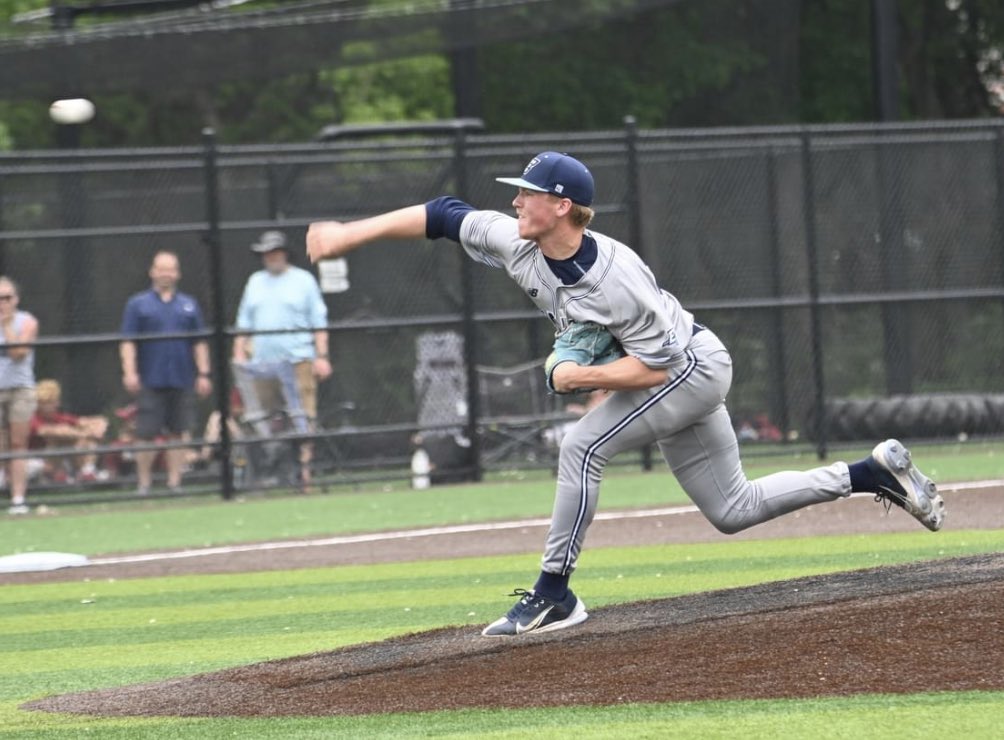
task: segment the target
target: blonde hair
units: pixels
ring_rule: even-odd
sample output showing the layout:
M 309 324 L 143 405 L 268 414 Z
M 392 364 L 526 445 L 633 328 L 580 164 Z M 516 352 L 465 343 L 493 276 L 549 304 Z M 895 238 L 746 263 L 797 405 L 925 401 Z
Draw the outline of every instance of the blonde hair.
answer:
M 61 397 L 61 387 L 59 382 L 53 379 L 40 380 L 36 385 L 36 397 L 39 402 L 47 403 L 48 402 L 58 402 Z
M 4 275 L 0 275 L 0 284 L 6 284 L 10 286 L 13 292 L 16 296 L 20 296 L 20 292 L 18 284 L 11 278 Z
M 594 217 L 595 213 L 591 208 L 573 203 L 569 215 L 572 224 L 578 227 L 583 228 L 587 227 L 591 222 Z

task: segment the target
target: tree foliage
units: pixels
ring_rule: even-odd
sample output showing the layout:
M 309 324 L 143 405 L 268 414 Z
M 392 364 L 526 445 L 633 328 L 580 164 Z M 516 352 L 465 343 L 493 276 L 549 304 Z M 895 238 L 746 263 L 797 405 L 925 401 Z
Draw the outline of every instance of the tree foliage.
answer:
M 794 119 L 797 89 L 791 85 L 789 105 L 778 104 L 784 80 L 770 74 L 771 51 L 764 46 L 763 37 L 778 41 L 785 33 L 797 34 L 797 25 L 780 21 L 758 36 L 750 32 L 752 8 L 763 3 L 710 1 L 703 4 L 689 3 L 541 42 L 536 39 L 484 51 L 480 69 L 484 80 L 486 116 L 493 130 L 516 131 L 526 129 L 528 120 L 544 130 L 577 130 L 619 127 L 625 113 L 633 113 L 642 126 L 692 126 L 779 122 Z M 759 82 L 756 107 L 744 104 L 752 83 Z
M 871 73 L 871 3 L 852 0 L 683 0 L 660 10 L 630 15 L 612 23 L 479 48 L 476 54 L 482 115 L 490 131 L 583 130 L 618 127 L 626 113 L 634 114 L 642 126 L 706 126 L 867 120 L 873 117 Z M 94 96 L 99 114 L 84 130 L 84 146 L 132 146 L 194 144 L 203 126 L 212 125 L 226 143 L 304 141 L 328 124 L 449 118 L 455 109 L 449 55 L 437 54 L 298 74 L 264 84 L 235 83 L 173 95 L 151 90 L 144 93 Z M 901 118 L 963 118 L 997 114 L 993 90 L 1004 93 L 1004 5 L 997 0 L 898 0 Z M 54 127 L 48 120 L 46 100 L 0 100 L 0 148 L 45 148 L 55 146 Z M 0 27 L 9 34 L 12 14 L 41 6 L 43 0 L 0 0 Z

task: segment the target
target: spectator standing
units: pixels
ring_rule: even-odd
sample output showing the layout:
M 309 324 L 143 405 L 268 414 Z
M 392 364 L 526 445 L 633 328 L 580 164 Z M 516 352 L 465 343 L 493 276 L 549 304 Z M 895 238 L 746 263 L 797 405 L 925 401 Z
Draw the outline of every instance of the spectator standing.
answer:
M 250 276 L 245 286 L 237 314 L 236 329 L 251 332 L 299 329 L 303 331 L 270 334 L 238 335 L 234 340 L 233 359 L 235 364 L 276 364 L 289 363 L 293 369 L 300 405 L 312 430 L 317 416 L 317 383 L 328 378 L 332 372 L 329 356 L 327 325 L 327 308 L 315 277 L 308 271 L 290 264 L 288 243 L 284 232 L 273 230 L 263 233 L 257 242 L 251 245 L 251 251 L 261 256 L 263 268 Z M 283 410 L 284 399 L 278 378 L 267 379 L 260 376 L 253 383 L 262 409 L 273 412 Z M 305 487 L 309 485 L 311 474 L 312 444 L 300 445 L 301 484 Z
M 205 326 L 199 305 L 193 297 L 177 290 L 181 275 L 179 259 L 173 252 L 159 250 L 154 257 L 149 272 L 152 287 L 131 297 L 125 307 L 121 332 L 132 338 L 123 340 L 120 345 L 123 385 L 128 392 L 137 396 L 136 437 L 141 442 L 150 442 L 162 435 L 167 439 L 188 438 L 194 420 L 194 393 L 206 398 L 212 390 L 208 344 L 204 339 L 178 338 L 138 341 L 142 336 L 193 332 L 203 330 Z M 167 486 L 173 492 L 179 491 L 186 454 L 184 447 L 166 450 Z M 152 483 L 152 470 L 157 450 L 136 452 L 138 491 L 140 495 L 148 495 Z
M 38 320 L 28 312 L 19 310 L 19 288 L 9 277 L 0 277 L 0 350 L 0 443 L 0 450 L 26 453 L 32 418 L 36 408 L 34 365 L 34 351 L 31 346 L 9 347 L 5 345 L 34 342 L 38 335 Z M 27 456 L 22 456 L 9 461 L 6 467 L 10 491 L 10 505 L 8 512 L 12 515 L 27 514 L 29 510 L 26 500 L 27 478 Z

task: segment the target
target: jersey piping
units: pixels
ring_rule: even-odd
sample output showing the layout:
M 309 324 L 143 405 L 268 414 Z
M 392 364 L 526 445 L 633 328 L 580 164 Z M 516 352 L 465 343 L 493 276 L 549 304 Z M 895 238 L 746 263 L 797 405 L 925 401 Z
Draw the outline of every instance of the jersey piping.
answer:
M 601 447 L 654 406 L 662 401 L 666 396 L 685 382 L 695 370 L 698 364 L 697 356 L 689 349 L 685 351 L 687 363 L 682 372 L 668 384 L 650 397 L 645 402 L 602 435 L 587 448 L 580 467 L 579 482 L 579 504 L 577 514 L 568 541 L 562 563 L 561 575 L 567 575 L 573 561 L 574 542 L 578 542 L 586 514 L 588 502 L 588 471 L 593 458 Z

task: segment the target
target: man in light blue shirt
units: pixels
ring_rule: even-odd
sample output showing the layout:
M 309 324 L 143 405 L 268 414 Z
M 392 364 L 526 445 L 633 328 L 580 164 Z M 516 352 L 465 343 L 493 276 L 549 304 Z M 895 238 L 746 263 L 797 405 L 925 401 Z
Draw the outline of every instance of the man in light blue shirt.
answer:
M 284 233 L 275 230 L 265 232 L 250 248 L 262 256 L 263 268 L 249 277 L 238 310 L 236 328 L 252 333 L 235 337 L 233 356 L 236 372 L 265 367 L 278 368 L 276 377 L 269 378 L 260 372 L 256 373 L 253 387 L 262 411 L 293 411 L 282 391 L 283 371 L 291 368 L 299 398 L 299 406 L 311 426 L 317 415 L 317 382 L 327 379 L 332 373 L 328 350 L 327 324 L 327 308 L 314 274 L 289 263 L 289 250 Z M 301 481 L 306 487 L 310 478 L 311 445 L 305 444 L 300 447 Z M 304 329 L 298 332 L 263 334 L 254 333 L 291 329 Z

